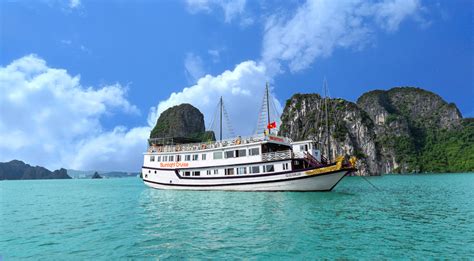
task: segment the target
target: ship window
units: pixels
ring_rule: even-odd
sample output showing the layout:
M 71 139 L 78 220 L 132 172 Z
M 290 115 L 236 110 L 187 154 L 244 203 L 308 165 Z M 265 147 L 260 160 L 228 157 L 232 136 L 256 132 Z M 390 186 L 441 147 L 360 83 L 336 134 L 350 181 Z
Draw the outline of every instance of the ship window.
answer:
M 207 170 L 206 173 L 207 175 L 211 175 L 211 170 Z
M 237 168 L 237 174 L 247 174 L 247 168 L 245 167 L 241 167 Z
M 214 152 L 213 155 L 213 159 L 222 159 L 222 152 Z
M 202 160 L 206 160 L 206 154 L 201 154 L 201 158 Z
M 304 145 L 300 145 L 300 151 L 304 151 Z
M 219 174 L 219 170 L 218 169 L 214 169 L 214 175 L 215 175 Z
M 161 156 L 157 156 L 157 162 L 160 162 L 161 160 Z
M 169 161 L 174 161 L 174 156 L 170 155 L 169 157 Z
M 240 149 L 242 150 L 236 150 L 235 153 L 236 157 L 245 157 L 246 155 L 246 150 L 244 149 Z
M 185 155 L 185 161 L 190 161 L 191 157 L 191 155 Z
M 249 156 L 254 156 L 259 155 L 259 148 L 253 148 L 249 149 Z
M 225 158 L 234 158 L 234 151 L 225 151 Z
M 193 154 L 192 157 L 193 155 L 192 159 L 193 161 L 197 161 L 199 159 L 199 155 L 197 154 Z
M 155 160 L 155 156 L 150 156 L 150 162 L 154 162 Z
M 200 171 L 193 171 L 192 174 L 194 176 L 200 176 Z
M 274 165 L 266 165 L 264 166 L 265 168 L 265 172 L 274 172 Z
M 225 171 L 225 175 L 234 175 L 234 169 L 232 168 L 226 168 Z
M 283 170 L 288 170 L 288 163 L 284 163 L 282 164 L 283 166 Z
M 168 156 L 163 156 L 163 160 L 164 162 L 168 161 Z
M 176 155 L 176 160 L 177 162 L 181 161 L 181 155 Z
M 251 166 L 249 169 L 250 173 L 260 173 L 260 167 L 258 166 Z
M 190 171 L 185 171 L 184 174 L 184 176 L 190 176 Z

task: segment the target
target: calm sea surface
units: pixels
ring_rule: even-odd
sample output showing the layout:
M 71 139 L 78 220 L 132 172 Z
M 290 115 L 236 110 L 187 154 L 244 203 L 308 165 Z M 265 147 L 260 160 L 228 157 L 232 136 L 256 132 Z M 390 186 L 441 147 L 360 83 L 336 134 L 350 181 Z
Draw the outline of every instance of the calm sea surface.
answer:
M 227 259 L 352 258 L 378 259 L 383 258 L 450 258 L 474 258 L 474 174 L 439 174 L 429 175 L 369 177 L 370 182 L 381 190 L 377 190 L 360 177 L 347 177 L 330 193 L 295 193 L 203 192 L 163 191 L 146 188 L 138 178 L 84 180 L 0 181 L 0 254 L 5 260 L 22 258 L 43 259 L 111 259 L 115 258 L 142 259 L 223 258 Z

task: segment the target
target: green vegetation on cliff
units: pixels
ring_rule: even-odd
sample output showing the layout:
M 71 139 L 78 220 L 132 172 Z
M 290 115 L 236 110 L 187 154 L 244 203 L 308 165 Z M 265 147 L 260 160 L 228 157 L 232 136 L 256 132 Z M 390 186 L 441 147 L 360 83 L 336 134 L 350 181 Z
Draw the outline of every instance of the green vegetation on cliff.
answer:
M 419 88 L 407 87 L 398 87 L 385 91 L 378 90 L 366 93 L 359 98 L 357 103 L 362 108 L 367 111 L 375 122 L 379 121 L 376 126 L 377 140 L 380 145 L 395 158 L 398 165 L 391 172 L 462 172 L 474 170 L 474 161 L 473 157 L 474 145 L 474 130 L 470 119 L 463 119 L 455 104 L 445 102 L 439 95 Z
M 328 111 L 331 136 L 332 154 L 348 154 L 358 156 L 361 175 L 375 175 L 383 173 L 442 172 L 465 172 L 474 171 L 474 119 L 463 119 L 455 104 L 446 102 L 438 95 L 420 88 L 408 87 L 397 87 L 389 90 L 376 90 L 365 93 L 357 100 L 357 104 L 340 99 L 329 99 Z M 282 117 L 282 125 L 279 133 L 295 140 L 312 138 L 322 140 L 325 129 L 323 122 L 320 116 L 325 104 L 320 96 L 316 94 L 296 94 L 287 101 Z

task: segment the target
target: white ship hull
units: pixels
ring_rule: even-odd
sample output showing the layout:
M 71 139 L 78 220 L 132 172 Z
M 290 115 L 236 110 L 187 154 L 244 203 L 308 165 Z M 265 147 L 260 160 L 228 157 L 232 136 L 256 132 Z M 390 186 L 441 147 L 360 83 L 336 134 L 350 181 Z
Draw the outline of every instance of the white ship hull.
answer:
M 152 170 L 151 174 L 146 167 L 142 170 L 144 183 L 150 187 L 158 189 L 191 190 L 215 190 L 238 191 L 331 191 L 345 175 L 353 170 L 350 169 L 343 169 L 331 172 L 318 174 L 308 174 L 308 170 L 277 173 L 268 175 L 240 176 L 233 176 L 216 178 L 210 177 L 182 177 L 174 171 L 168 171 L 158 170 L 156 174 Z

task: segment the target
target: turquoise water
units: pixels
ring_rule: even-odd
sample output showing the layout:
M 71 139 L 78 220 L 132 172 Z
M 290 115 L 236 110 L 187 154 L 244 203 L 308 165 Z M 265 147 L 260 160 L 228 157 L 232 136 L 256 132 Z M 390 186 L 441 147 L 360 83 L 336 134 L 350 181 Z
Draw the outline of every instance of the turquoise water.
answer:
M 163 191 L 146 188 L 138 178 L 86 180 L 0 181 L 0 254 L 6 260 L 24 258 L 41 259 L 87 259 L 91 258 L 108 259 L 116 258 L 127 259 L 178 259 L 187 258 L 266 259 L 363 258 L 368 259 L 391 258 L 403 259 L 408 258 L 474 258 L 474 174 L 439 174 L 431 175 L 369 177 L 369 181 L 381 190 L 375 189 L 360 177 L 347 177 L 330 193 L 295 193 L 203 192 Z

